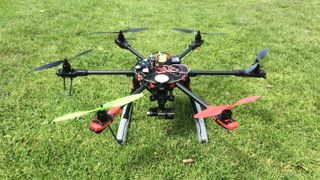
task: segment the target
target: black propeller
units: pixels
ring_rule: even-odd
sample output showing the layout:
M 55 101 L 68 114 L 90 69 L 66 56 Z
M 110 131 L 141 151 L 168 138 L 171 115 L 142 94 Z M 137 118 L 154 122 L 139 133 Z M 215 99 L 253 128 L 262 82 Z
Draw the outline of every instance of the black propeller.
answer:
M 68 60 L 71 60 L 77 58 L 86 54 L 92 51 L 92 50 L 93 49 L 84 51 L 73 57 L 68 59 L 66 58 L 63 60 L 61 60 L 49 63 L 41 66 L 34 69 L 34 71 L 38 71 L 54 67 L 58 66 L 64 62 L 68 62 Z
M 129 29 L 117 31 L 109 32 L 94 32 L 91 34 L 116 34 L 120 32 L 124 33 L 131 32 L 132 33 L 144 30 L 148 29 L 146 28 L 132 28 L 134 29 Z
M 266 57 L 267 53 L 268 53 L 268 49 L 266 48 L 265 48 L 261 50 L 258 54 L 256 58 L 254 63 L 249 67 L 245 69 L 245 73 L 248 74 L 249 74 L 255 70 L 259 65 L 260 61 L 265 57 Z
M 181 28 L 173 28 L 173 30 L 187 33 L 192 33 L 196 34 L 196 33 L 200 32 L 200 34 L 213 35 L 226 35 L 226 33 L 216 32 L 201 32 L 198 30 L 192 30 Z

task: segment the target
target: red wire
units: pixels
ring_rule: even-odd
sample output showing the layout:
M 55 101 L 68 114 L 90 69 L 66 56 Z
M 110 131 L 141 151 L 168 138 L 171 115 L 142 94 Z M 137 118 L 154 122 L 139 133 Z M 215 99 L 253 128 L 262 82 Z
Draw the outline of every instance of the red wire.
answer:
M 189 71 L 189 67 L 187 65 L 181 64 L 174 64 L 172 65 L 164 65 L 161 67 L 157 67 L 155 68 L 155 72 L 158 74 L 163 74 L 167 73 L 174 74 L 187 74 Z M 183 72 L 182 67 L 186 67 L 187 71 L 186 73 L 184 70 Z

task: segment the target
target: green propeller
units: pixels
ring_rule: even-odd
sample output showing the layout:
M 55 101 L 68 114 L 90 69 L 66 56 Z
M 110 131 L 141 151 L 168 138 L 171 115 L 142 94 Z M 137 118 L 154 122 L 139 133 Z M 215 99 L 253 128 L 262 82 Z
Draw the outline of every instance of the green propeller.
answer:
M 107 103 L 102 105 L 98 108 L 92 110 L 86 111 L 81 111 L 67 114 L 63 116 L 61 116 L 53 120 L 55 122 L 63 121 L 73 119 L 77 117 L 79 117 L 88 114 L 88 113 L 100 110 L 104 110 L 109 109 L 115 107 L 120 107 L 125 105 L 138 99 L 142 97 L 144 95 L 141 93 L 137 94 L 136 94 L 124 97 Z

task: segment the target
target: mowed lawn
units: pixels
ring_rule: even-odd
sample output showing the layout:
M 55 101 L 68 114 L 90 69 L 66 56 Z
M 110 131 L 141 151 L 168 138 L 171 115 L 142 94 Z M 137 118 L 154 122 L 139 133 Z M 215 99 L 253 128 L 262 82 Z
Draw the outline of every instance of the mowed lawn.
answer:
M 0 178 L 74 178 L 78 177 L 103 178 L 183 178 L 187 179 L 220 178 L 233 178 L 268 179 L 289 178 L 320 179 L 320 117 L 320 80 L 319 76 L 320 40 L 320 0 L 256 0 L 224 1 L 212 0 L 194 1 L 190 0 L 162 1 L 158 0 L 120 1 L 113 0 L 105 1 L 89 0 L 47 1 L 28 0 L 20 1 L 0 0 Z M 136 27 L 147 27 L 151 30 L 126 35 L 133 47 L 146 56 L 155 51 L 162 51 L 179 54 L 194 39 L 193 35 L 172 31 L 173 26 L 199 30 L 206 32 L 226 32 L 226 36 L 204 36 L 205 44 L 184 58 L 182 62 L 190 65 L 191 69 L 222 70 L 242 69 L 252 64 L 257 53 L 263 48 L 269 48 L 270 52 L 261 64 L 267 72 L 267 79 L 246 78 L 230 76 L 226 77 L 200 76 L 192 79 L 193 92 L 209 104 L 215 105 L 232 103 L 239 99 L 252 95 L 258 95 L 262 97 L 259 101 L 233 109 L 235 117 L 240 123 L 240 127 L 230 135 L 210 119 L 205 119 L 210 140 L 208 144 L 199 144 L 188 98 L 177 89 L 175 93 L 175 102 L 168 104 L 176 110 L 176 120 L 169 121 L 146 116 L 147 110 L 157 104 L 149 101 L 149 94 L 146 92 L 143 98 L 134 103 L 134 111 L 127 143 L 123 146 L 117 145 L 108 130 L 99 135 L 89 132 L 88 125 L 94 113 L 73 121 L 53 123 L 53 119 L 69 112 L 92 109 L 109 101 L 129 94 L 131 79 L 125 76 L 99 76 L 81 77 L 74 80 L 74 94 L 70 97 L 63 95 L 62 79 L 55 75 L 56 68 L 33 73 L 34 68 L 49 62 L 72 56 L 87 49 L 94 49 L 94 51 L 72 62 L 73 68 L 130 70 L 136 61 L 133 55 L 121 49 L 114 44 L 115 35 L 90 35 L 95 31 L 113 31 Z M 182 160 L 193 158 L 195 163 L 183 164 Z M 118 119 L 111 125 L 115 131 L 119 123 Z

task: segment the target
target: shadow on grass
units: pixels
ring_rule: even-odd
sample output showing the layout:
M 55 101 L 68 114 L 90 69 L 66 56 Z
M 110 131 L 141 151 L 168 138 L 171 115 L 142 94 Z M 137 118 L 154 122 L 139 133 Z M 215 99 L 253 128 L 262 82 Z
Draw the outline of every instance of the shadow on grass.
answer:
M 252 109 L 254 110 L 250 111 L 250 116 L 253 117 L 259 117 L 260 120 L 264 122 L 262 123 L 272 123 L 272 125 L 275 121 L 274 113 L 270 110 L 269 109 L 265 109 L 261 107 L 262 108 L 256 109 Z
M 167 130 L 167 135 L 170 136 L 177 136 L 186 137 L 192 133 L 196 135 L 196 129 L 194 120 L 192 116 L 193 115 L 192 110 L 191 104 L 189 98 L 181 97 L 181 94 L 178 95 L 172 105 L 174 107 L 175 111 L 175 117 L 172 121 L 171 125 Z

